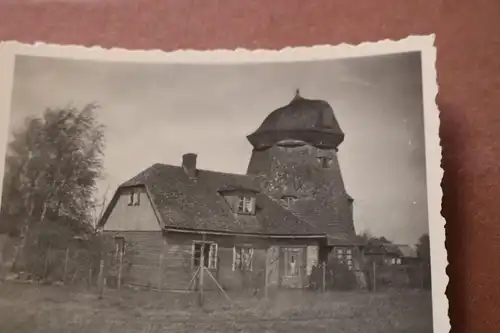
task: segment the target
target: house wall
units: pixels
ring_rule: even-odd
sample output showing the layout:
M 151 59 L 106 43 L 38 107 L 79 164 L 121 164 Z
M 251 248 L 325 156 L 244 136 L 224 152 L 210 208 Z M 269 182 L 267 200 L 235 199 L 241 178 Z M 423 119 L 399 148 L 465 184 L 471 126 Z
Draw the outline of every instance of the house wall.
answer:
M 153 208 L 144 187 L 139 187 L 133 189 L 123 190 L 117 200 L 104 226 L 104 231 L 158 231 L 161 229 Z M 139 205 L 129 205 L 130 191 L 139 191 L 140 199 Z
M 129 188 L 131 189 L 122 190 L 114 206 L 103 227 L 104 232 L 114 235 L 117 234 L 125 238 L 128 243 L 132 244 L 132 253 L 125 255 L 132 264 L 122 268 L 123 283 L 127 284 L 143 286 L 157 286 L 159 279 L 159 267 L 160 257 L 164 251 L 165 245 L 160 226 L 148 196 L 144 187 Z M 130 205 L 130 191 L 135 191 L 139 196 L 139 205 Z
M 175 290 L 186 289 L 198 267 L 193 267 L 192 254 L 193 241 L 202 241 L 204 236 L 196 234 L 172 232 L 166 233 L 161 229 L 154 211 L 145 189 L 141 186 L 121 192 L 103 228 L 105 233 L 123 236 L 128 243 L 132 244 L 132 253 L 128 255 L 130 264 L 122 268 L 122 283 L 126 284 L 165 289 Z M 209 270 L 213 276 L 224 289 L 262 289 L 265 284 L 265 278 L 267 250 L 270 246 L 287 247 L 301 246 L 303 253 L 299 265 L 302 273 L 300 280 L 283 278 L 284 268 L 284 258 L 282 249 L 278 249 L 278 261 L 274 265 L 276 269 L 271 269 L 269 282 L 276 286 L 301 287 L 306 285 L 308 260 L 315 260 L 313 255 L 306 255 L 306 245 L 319 245 L 316 239 L 277 239 L 271 240 L 263 238 L 234 236 L 213 236 L 206 235 L 206 241 L 214 241 L 218 246 L 218 268 Z M 237 269 L 233 270 L 233 249 L 235 245 L 251 246 L 254 250 L 254 256 L 253 269 L 251 273 L 243 273 Z M 130 205 L 130 190 L 141 193 L 139 205 Z M 207 272 L 204 277 L 204 288 L 209 289 L 218 288 Z M 243 193 L 236 192 L 227 197 L 229 205 L 235 204 L 238 195 Z
M 266 252 L 266 243 L 256 240 L 251 240 L 230 236 L 206 236 L 205 241 L 217 243 L 218 249 L 218 263 L 216 269 L 210 269 L 210 271 L 219 284 L 226 290 L 263 288 L 264 283 L 264 279 Z M 174 234 L 167 233 L 168 254 L 164 259 L 164 273 L 163 288 L 168 289 L 186 289 L 195 272 L 198 267 L 194 267 L 192 261 L 192 247 L 193 241 L 203 241 L 202 235 L 174 233 Z M 233 270 L 233 248 L 235 244 L 250 246 L 254 249 L 254 259 L 252 272 L 243 275 L 238 269 Z M 204 288 L 209 289 L 217 289 L 217 286 L 207 272 L 204 276 Z
M 120 231 L 119 233 L 107 231 L 113 235 L 118 235 L 124 238 L 127 243 L 131 244 L 131 251 L 125 254 L 125 261 L 131 264 L 123 264 L 122 283 L 125 284 L 149 287 L 157 287 L 159 279 L 159 270 L 161 258 L 166 248 L 164 239 L 161 231 Z M 116 274 L 116 270 L 112 272 Z
M 123 283 L 169 290 L 186 290 L 198 267 L 193 267 L 192 252 L 193 241 L 203 241 L 203 235 L 178 233 L 166 233 L 163 237 L 160 231 L 125 231 L 118 234 L 133 244 L 132 266 L 125 271 Z M 211 274 L 225 290 L 254 290 L 263 289 L 265 285 L 265 279 L 267 252 L 267 248 L 271 245 L 289 247 L 300 247 L 303 251 L 303 261 L 300 266 L 303 272 L 300 280 L 283 278 L 284 267 L 283 250 L 279 249 L 279 260 L 276 264 L 277 270 L 269 270 L 270 277 L 269 279 L 270 287 L 275 286 L 301 288 L 307 284 L 306 269 L 307 259 L 305 242 L 312 242 L 313 246 L 318 244 L 311 240 L 277 240 L 272 243 L 268 240 L 251 237 L 219 236 L 211 236 L 207 235 L 204 239 L 208 242 L 216 242 L 218 247 L 218 263 L 216 269 L 210 269 Z M 233 269 L 233 248 L 235 244 L 249 246 L 254 249 L 253 271 L 244 273 L 237 269 Z M 214 290 L 218 288 L 216 284 L 207 272 L 204 276 L 204 290 Z

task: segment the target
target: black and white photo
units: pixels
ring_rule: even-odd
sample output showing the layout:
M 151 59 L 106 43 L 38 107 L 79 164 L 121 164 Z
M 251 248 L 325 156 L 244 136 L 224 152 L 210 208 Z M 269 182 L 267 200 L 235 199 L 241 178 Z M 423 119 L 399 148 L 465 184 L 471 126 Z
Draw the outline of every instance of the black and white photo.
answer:
M 11 43 L 0 44 L 0 80 L 1 166 L 2 187 L 0 221 L 0 331 L 19 332 L 366 332 L 436 333 L 449 329 L 444 221 L 441 215 L 441 150 L 438 137 L 439 115 L 434 99 L 437 93 L 434 36 L 414 36 L 403 40 L 351 45 L 302 47 L 271 51 L 224 50 L 159 52 Z

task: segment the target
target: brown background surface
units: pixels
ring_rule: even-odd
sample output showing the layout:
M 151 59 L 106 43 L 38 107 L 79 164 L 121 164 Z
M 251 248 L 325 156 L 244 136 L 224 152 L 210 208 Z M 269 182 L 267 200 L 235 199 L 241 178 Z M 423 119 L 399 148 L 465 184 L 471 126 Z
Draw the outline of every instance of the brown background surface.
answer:
M 311 1 L 289 0 L 156 0 L 64 0 L 56 1 L 30 0 L 0 0 L 0 40 L 16 40 L 24 42 L 46 41 L 51 43 L 114 46 L 132 49 L 156 49 L 171 50 L 180 48 L 203 49 L 244 47 L 249 48 L 275 48 L 321 44 L 356 43 L 386 39 L 400 39 L 412 34 L 436 34 L 439 93 L 437 100 L 441 111 L 441 131 L 444 173 L 443 186 L 444 195 L 443 214 L 447 220 L 447 244 L 450 264 L 448 270 L 451 280 L 448 288 L 452 332 L 461 333 L 499 332 L 500 326 L 500 183 L 500 67 L 500 0 L 355 0 L 317 0 Z

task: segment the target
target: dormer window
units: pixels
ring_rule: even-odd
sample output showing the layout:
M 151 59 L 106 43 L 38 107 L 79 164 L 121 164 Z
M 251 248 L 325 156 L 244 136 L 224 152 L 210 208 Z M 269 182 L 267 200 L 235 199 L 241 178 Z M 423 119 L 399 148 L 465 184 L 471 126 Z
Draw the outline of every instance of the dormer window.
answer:
M 298 199 L 294 196 L 287 195 L 283 196 L 282 196 L 281 200 L 284 205 L 288 207 L 289 207 Z
M 321 168 L 329 168 L 331 164 L 332 159 L 329 157 L 323 156 L 321 156 L 317 158 L 319 164 Z
M 240 214 L 253 214 L 254 210 L 254 200 L 252 197 L 246 196 L 241 196 L 238 198 L 237 209 L 237 213 Z
M 226 186 L 218 190 L 219 194 L 223 196 L 229 206 L 231 210 L 234 214 L 249 215 L 254 215 L 256 210 L 256 196 L 259 191 L 254 188 L 250 188 L 230 186 Z
M 131 206 L 136 206 L 140 205 L 140 191 L 136 189 L 132 189 L 129 194 L 129 201 L 128 205 Z

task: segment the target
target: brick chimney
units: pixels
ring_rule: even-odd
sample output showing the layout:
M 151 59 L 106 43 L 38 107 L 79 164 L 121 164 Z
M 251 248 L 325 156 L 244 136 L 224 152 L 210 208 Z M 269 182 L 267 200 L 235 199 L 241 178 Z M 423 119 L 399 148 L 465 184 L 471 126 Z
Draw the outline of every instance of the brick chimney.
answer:
M 196 167 L 197 159 L 197 154 L 191 153 L 187 153 L 182 156 L 182 165 L 184 169 L 184 170 L 189 177 L 190 178 L 196 178 L 197 174 L 197 165 Z

